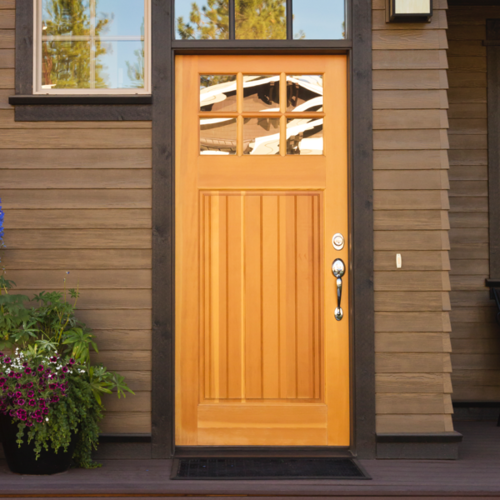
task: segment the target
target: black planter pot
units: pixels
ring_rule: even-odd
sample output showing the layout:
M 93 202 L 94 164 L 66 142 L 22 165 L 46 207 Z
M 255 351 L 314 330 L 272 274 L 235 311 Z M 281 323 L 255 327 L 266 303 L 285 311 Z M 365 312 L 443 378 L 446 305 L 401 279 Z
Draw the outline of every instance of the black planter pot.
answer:
M 66 453 L 59 449 L 57 453 L 51 449 L 47 450 L 43 448 L 37 461 L 35 458 L 34 446 L 33 442 L 27 445 L 26 438 L 20 448 L 16 442 L 16 435 L 18 431 L 17 423 L 12 423 L 12 417 L 0 413 L 0 428 L 3 448 L 9 469 L 15 473 L 33 475 L 49 475 L 64 472 L 70 468 L 71 461 L 76 445 L 76 436 L 73 437 Z

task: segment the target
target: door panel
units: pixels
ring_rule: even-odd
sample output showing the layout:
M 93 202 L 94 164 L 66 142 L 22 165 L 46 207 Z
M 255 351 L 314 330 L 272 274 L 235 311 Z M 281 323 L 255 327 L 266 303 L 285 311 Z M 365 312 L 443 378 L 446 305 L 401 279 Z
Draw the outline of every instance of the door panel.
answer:
M 348 236 L 346 58 L 342 56 L 178 56 L 176 64 L 176 445 L 344 446 L 349 445 L 349 332 L 348 275 L 343 276 L 342 321 L 336 321 L 333 314 L 336 306 L 336 282 L 331 273 L 331 262 L 342 257 L 348 269 L 348 240 L 342 252 L 335 251 L 330 240 L 336 231 Z M 215 84 L 203 90 L 207 81 Z

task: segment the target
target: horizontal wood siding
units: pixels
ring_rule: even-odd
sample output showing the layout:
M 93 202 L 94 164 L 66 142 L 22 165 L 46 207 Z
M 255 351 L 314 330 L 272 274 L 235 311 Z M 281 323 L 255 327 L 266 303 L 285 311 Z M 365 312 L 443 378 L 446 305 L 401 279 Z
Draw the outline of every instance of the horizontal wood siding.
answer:
M 482 43 L 486 36 L 486 19 L 500 19 L 500 7 L 450 7 L 449 14 L 450 29 L 449 36 L 450 131 L 450 194 L 451 282 L 453 369 L 454 401 L 500 401 L 500 329 L 496 323 L 494 303 L 489 299 L 489 291 L 484 285 L 484 280 L 489 277 L 487 123 L 487 65 L 486 48 Z
M 448 188 L 448 130 L 446 1 L 436 0 L 433 21 L 428 24 L 386 24 L 385 0 L 373 0 L 374 194 L 376 388 L 377 433 L 427 433 L 452 431 L 451 378 L 450 309 Z M 402 269 L 396 269 L 396 256 L 399 252 L 402 256 Z
M 123 374 L 136 395 L 119 400 L 114 396 L 105 396 L 104 403 L 108 410 L 101 427 L 104 433 L 149 433 L 151 429 L 151 143 L 151 122 L 14 122 L 14 110 L 8 103 L 8 96 L 14 94 L 14 1 L 5 1 L 0 3 L 0 196 L 5 213 L 5 249 L 2 253 L 2 264 L 7 268 L 7 277 L 17 282 L 19 293 L 32 294 L 44 290 L 60 290 L 66 277 L 68 287 L 79 287 L 81 292 L 77 316 L 93 328 L 100 350 L 93 359 Z

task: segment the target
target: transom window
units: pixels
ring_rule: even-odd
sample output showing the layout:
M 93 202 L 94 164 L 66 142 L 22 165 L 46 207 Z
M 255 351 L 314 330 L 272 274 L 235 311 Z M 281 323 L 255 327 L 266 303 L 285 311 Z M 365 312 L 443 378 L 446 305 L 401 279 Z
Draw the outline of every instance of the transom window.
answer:
M 36 0 L 35 25 L 35 45 L 34 92 L 40 94 L 117 93 L 138 94 L 150 93 L 150 45 L 149 41 L 150 29 L 149 0 Z
M 309 39 L 320 40 L 336 40 L 346 38 L 345 0 L 175 0 L 175 39 L 185 40 L 194 39 L 225 39 L 248 40 L 256 39 L 275 40 Z
M 278 74 L 259 75 L 238 73 L 231 75 L 200 75 L 200 108 L 199 112 L 200 132 L 200 155 L 207 155 L 323 155 L 323 123 L 324 119 L 323 104 L 323 75 L 312 75 Z

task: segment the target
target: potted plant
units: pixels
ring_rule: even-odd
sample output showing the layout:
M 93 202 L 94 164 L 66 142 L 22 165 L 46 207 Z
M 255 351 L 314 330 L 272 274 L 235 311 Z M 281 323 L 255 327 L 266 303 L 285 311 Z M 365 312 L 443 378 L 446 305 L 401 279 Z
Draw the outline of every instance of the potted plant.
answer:
M 126 392 L 132 393 L 125 383 L 123 377 L 91 362 L 90 349 L 98 351 L 91 332 L 74 314 L 79 294 L 78 290 L 72 289 L 62 292 L 42 292 L 32 297 L 10 293 L 15 283 L 0 275 L 0 350 L 4 351 L 0 356 L 0 427 L 2 431 L 2 441 L 8 464 L 13 472 L 28 474 L 49 474 L 64 471 L 69 467 L 72 459 L 77 466 L 87 468 L 100 466 L 91 459 L 91 452 L 97 448 L 99 432 L 98 422 L 103 418 L 102 394 L 115 391 L 118 397 L 125 396 Z

